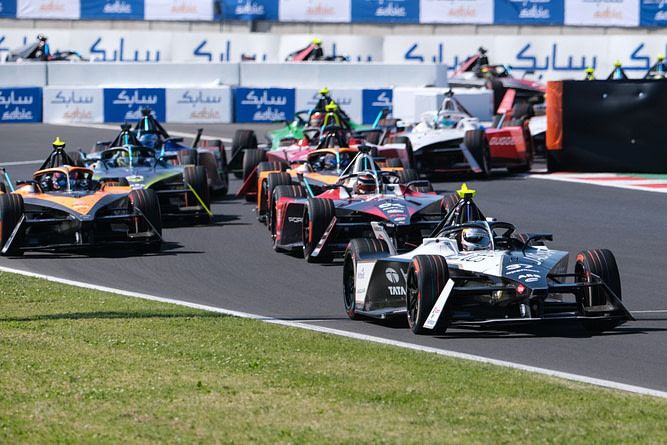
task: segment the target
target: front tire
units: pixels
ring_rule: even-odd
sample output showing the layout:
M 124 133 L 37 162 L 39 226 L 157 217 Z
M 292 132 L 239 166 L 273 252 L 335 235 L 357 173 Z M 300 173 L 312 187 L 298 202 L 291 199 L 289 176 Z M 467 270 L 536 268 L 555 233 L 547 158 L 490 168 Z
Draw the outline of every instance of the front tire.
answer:
M 158 198 L 156 192 L 151 189 L 139 189 L 130 191 L 130 212 L 133 213 L 136 208 L 145 217 L 137 216 L 135 220 L 135 224 L 133 229 L 134 233 L 149 232 L 153 230 L 157 233 L 155 237 L 144 244 L 139 244 L 136 249 L 140 252 L 156 252 L 160 250 L 162 242 L 161 236 L 162 232 L 162 226 L 161 215 Z
M 622 299 L 620 276 L 615 258 L 612 252 L 606 249 L 596 249 L 583 251 L 578 253 L 575 265 L 576 282 L 592 282 L 591 273 L 599 276 L 609 287 L 619 299 Z M 598 288 L 590 288 L 582 290 L 578 296 L 578 301 L 581 311 L 585 315 L 596 306 L 606 306 L 608 299 L 605 290 Z M 615 328 L 619 324 L 618 320 L 583 319 L 582 323 L 585 329 L 599 332 Z
M 198 206 L 202 205 L 206 207 L 206 209 L 210 209 L 210 194 L 206 170 L 204 166 L 190 166 L 185 167 L 183 175 L 185 185 L 187 190 L 185 197 L 186 206 Z M 203 214 L 201 214 L 196 218 L 197 222 L 206 223 L 210 223 L 210 214 L 205 210 Z
M 4 248 L 11 235 L 15 229 L 24 212 L 25 208 L 23 198 L 22 196 L 14 193 L 10 193 L 8 194 L 0 194 L 0 250 Z M 2 255 L 19 255 L 23 252 L 15 247 L 13 247 Z M 14 246 L 18 245 L 18 240 L 14 240 Z
M 490 176 L 491 172 L 491 160 L 489 143 L 484 130 L 480 129 L 468 130 L 465 135 L 465 143 L 468 149 L 478 164 L 481 170 L 480 175 L 484 177 Z
M 331 261 L 332 255 L 327 253 L 322 249 L 317 257 L 312 255 L 330 223 L 335 215 L 335 207 L 333 201 L 328 198 L 315 198 L 309 197 L 304 214 L 303 223 L 303 233 L 304 255 L 305 259 L 310 263 Z
M 446 305 L 434 329 L 426 329 L 424 325 L 439 296 L 449 279 L 449 275 L 447 263 L 444 257 L 437 255 L 417 255 L 413 259 L 408 269 L 406 306 L 408 322 L 412 331 L 416 334 L 420 335 L 432 333 L 441 334 L 445 332 L 448 324 Z
M 375 254 L 382 253 L 386 256 L 390 255 L 390 251 L 386 242 L 382 240 L 367 238 L 355 238 L 350 241 L 348 245 L 344 256 L 343 277 L 344 304 L 347 315 L 350 319 L 355 320 L 360 318 L 356 306 L 356 274 L 357 262 L 366 254 L 372 253 Z

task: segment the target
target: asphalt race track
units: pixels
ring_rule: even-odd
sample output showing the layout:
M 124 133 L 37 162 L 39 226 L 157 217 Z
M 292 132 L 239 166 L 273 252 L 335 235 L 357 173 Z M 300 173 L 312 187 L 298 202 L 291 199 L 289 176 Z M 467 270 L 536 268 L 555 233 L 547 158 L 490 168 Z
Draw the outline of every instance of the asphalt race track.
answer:
M 593 336 L 573 323 L 546 326 L 526 331 L 449 329 L 443 337 L 414 336 L 402 319 L 392 323 L 348 320 L 343 307 L 341 262 L 331 265 L 312 265 L 297 257 L 273 252 L 267 228 L 256 220 L 252 205 L 233 195 L 240 186 L 240 180 L 232 180 L 232 193 L 215 201 L 211 208 L 216 218 L 210 226 L 178 227 L 164 229 L 166 243 L 160 253 L 140 256 L 129 250 L 98 252 L 93 256 L 47 253 L 28 253 L 22 257 L 0 257 L 0 266 L 195 303 L 286 320 L 297 321 L 404 342 L 480 356 L 661 391 L 667 391 L 667 298 L 665 294 L 667 236 L 664 227 L 667 211 L 667 194 L 544 180 L 495 172 L 491 180 L 467 180 L 468 187 L 478 191 L 476 202 L 486 215 L 515 223 L 519 232 L 547 232 L 555 235 L 549 247 L 571 251 L 571 264 L 577 252 L 589 248 L 608 248 L 615 254 L 621 275 L 624 301 L 637 318 L 609 332 Z M 0 126 L 0 166 L 6 167 L 12 181 L 28 178 L 50 151 L 52 141 L 58 136 L 67 143 L 68 152 L 79 147 L 88 152 L 96 140 L 112 139 L 118 127 L 107 125 L 86 125 L 79 127 L 64 127 L 40 124 L 8 124 Z M 210 125 L 204 129 L 204 137 L 223 139 L 229 149 L 236 125 Z M 456 191 L 462 180 L 434 183 L 438 193 Z M 195 134 L 196 125 L 164 125 L 172 133 Z M 259 138 L 263 137 L 265 126 L 257 129 Z

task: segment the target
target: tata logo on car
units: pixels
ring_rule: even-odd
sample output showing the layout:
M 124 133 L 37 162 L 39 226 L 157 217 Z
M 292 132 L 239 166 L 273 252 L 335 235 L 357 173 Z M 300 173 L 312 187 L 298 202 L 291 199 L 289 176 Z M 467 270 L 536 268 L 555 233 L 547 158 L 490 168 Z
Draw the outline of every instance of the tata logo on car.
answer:
M 400 276 L 397 272 L 397 271 L 392 268 L 388 268 L 385 270 L 385 274 L 387 278 L 390 283 L 398 283 L 400 280 Z

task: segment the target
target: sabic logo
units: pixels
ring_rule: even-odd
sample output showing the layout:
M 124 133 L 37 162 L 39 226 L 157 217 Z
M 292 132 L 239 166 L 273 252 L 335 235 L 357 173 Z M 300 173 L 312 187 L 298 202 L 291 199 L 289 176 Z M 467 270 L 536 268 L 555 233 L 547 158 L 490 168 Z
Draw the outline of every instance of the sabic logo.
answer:
M 392 268 L 388 268 L 385 270 L 385 274 L 387 278 L 390 283 L 398 283 L 400 280 L 400 275 Z

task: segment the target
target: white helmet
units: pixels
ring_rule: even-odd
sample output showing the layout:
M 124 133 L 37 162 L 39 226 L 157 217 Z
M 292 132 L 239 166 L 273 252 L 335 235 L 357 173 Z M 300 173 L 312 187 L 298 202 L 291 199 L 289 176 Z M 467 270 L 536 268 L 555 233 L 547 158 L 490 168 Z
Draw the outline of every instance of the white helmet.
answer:
M 468 251 L 488 249 L 490 246 L 490 240 L 487 232 L 480 228 L 465 228 L 462 232 L 462 238 L 461 240 L 463 249 Z

